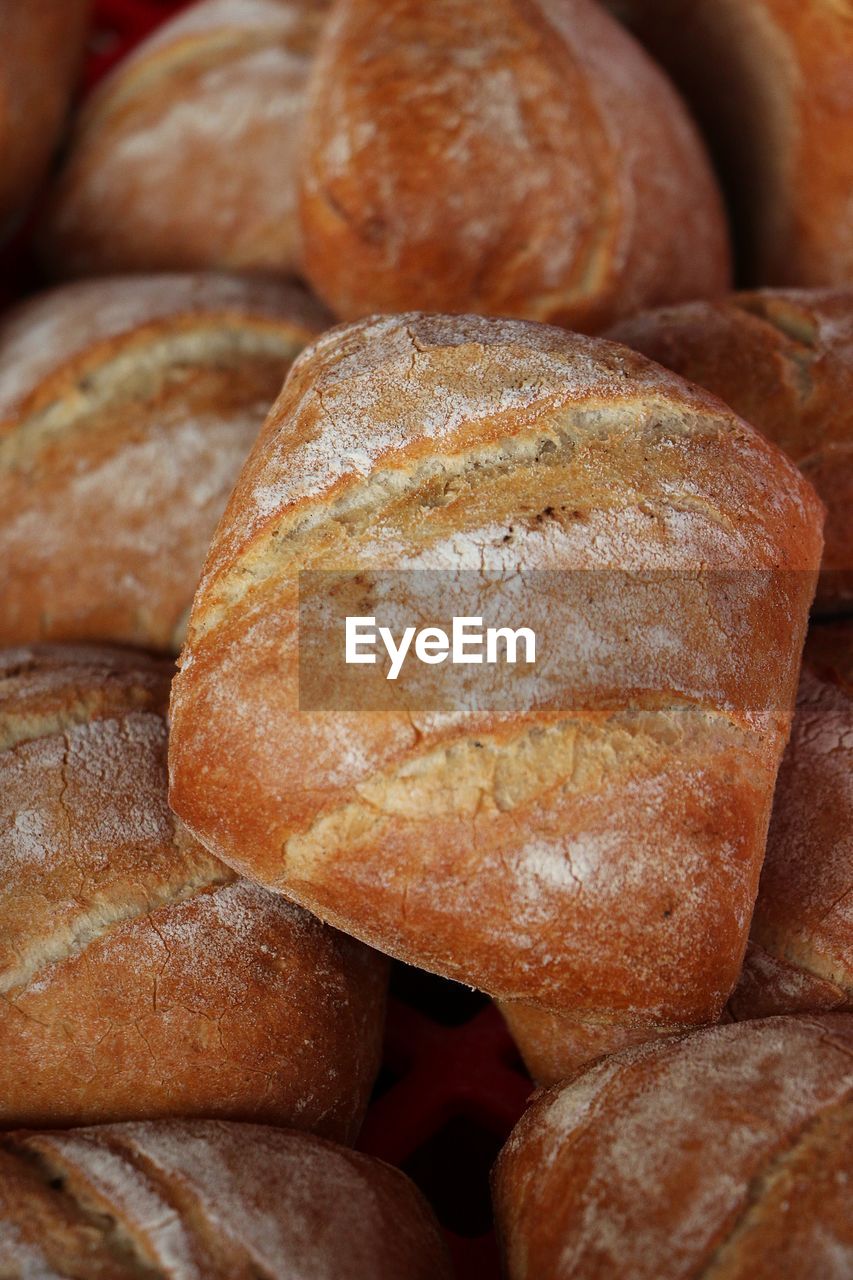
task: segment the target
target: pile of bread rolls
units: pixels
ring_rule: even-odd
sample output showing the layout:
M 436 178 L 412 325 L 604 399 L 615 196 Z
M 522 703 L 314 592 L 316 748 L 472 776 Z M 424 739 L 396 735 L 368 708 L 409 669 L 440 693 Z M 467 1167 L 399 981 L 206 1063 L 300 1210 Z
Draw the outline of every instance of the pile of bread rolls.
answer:
M 0 232 L 13 244 L 26 224 L 34 287 L 0 317 L 0 1269 L 3 1279 L 450 1280 L 454 1268 L 435 1212 L 406 1174 L 353 1150 L 380 1064 L 389 957 L 477 988 L 496 1000 L 538 1091 L 498 1160 L 493 1179 L 496 1226 L 508 1280 L 848 1280 L 853 1270 L 853 12 L 848 0 L 205 0 L 182 4 L 85 96 L 78 78 L 99 7 L 83 0 L 0 4 Z M 404 682 L 382 706 L 354 710 L 333 678 L 319 707 L 303 703 L 305 603 L 348 582 L 400 605 L 423 573 L 456 583 L 510 578 L 537 597 L 557 639 L 557 666 L 511 699 L 497 674 L 482 698 L 427 705 Z

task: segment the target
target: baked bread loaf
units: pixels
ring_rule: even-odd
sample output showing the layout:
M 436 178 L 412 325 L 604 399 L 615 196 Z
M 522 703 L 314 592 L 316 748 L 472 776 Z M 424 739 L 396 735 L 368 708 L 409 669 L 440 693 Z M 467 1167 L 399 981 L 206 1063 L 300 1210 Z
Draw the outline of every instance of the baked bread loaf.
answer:
M 328 929 L 294 905 L 238 878 L 191 839 L 169 812 L 166 797 L 166 707 L 171 667 L 128 651 L 72 648 L 3 650 L 0 664 L 0 1127 L 80 1124 L 117 1119 L 201 1115 L 289 1124 L 346 1140 L 355 1139 L 379 1062 L 386 965 L 379 955 Z
M 327 0 L 201 0 L 160 27 L 108 76 L 85 103 L 72 136 L 67 160 L 57 179 L 40 231 L 41 252 L 48 268 L 58 277 L 131 271 L 210 268 L 255 269 L 293 273 L 297 248 L 295 165 L 308 69 Z
M 810 1018 L 778 1018 L 717 1028 L 626 1051 L 599 1063 L 574 1080 L 540 1095 L 519 1123 L 499 1158 L 494 1177 L 495 1205 L 509 1280 L 681 1280 L 688 1276 L 711 1280 L 846 1280 L 853 1268 L 851 1180 L 853 1141 L 853 1018 L 845 1014 Z
M 263 1126 L 199 1120 L 115 1124 L 60 1132 L 14 1133 L 0 1137 L 0 1251 L 7 1280 L 39 1279 L 110 1280 L 271 1280 L 449 1280 L 451 1274 L 440 1230 L 425 1200 L 404 1174 L 380 1161 L 309 1135 Z
M 739 238 L 744 281 L 756 285 L 795 286 L 841 285 L 853 281 L 853 223 L 850 216 L 850 191 L 853 186 L 853 115 L 849 90 L 853 77 L 853 30 L 849 0 L 604 0 L 623 19 L 675 81 L 699 121 L 725 184 Z
M 701 142 L 678 97 L 639 46 L 591 0 L 389 0 L 338 0 L 323 31 L 311 78 L 300 177 L 303 271 L 334 312 L 344 319 L 412 309 L 522 316 L 592 332 L 642 307 L 723 292 L 729 277 L 727 234 L 719 196 Z
M 777 1013 L 808 1012 L 836 1009 L 853 1012 L 853 733 L 853 621 L 812 628 L 807 644 L 792 735 L 781 765 L 746 963 L 728 1008 L 735 1018 L 762 1017 Z
M 367 321 L 333 330 L 301 354 L 235 488 L 207 559 L 172 696 L 171 804 L 197 838 L 229 864 L 392 955 L 540 1011 L 556 1010 L 602 1043 L 717 1019 L 740 970 L 757 885 L 777 767 L 789 730 L 806 619 L 820 556 L 822 511 L 814 492 L 783 454 L 716 399 L 622 347 L 528 322 L 414 314 Z M 356 715 L 344 700 L 343 626 L 315 643 L 301 640 L 301 613 L 329 580 L 365 584 L 357 616 L 381 612 L 386 593 L 396 607 L 428 570 L 427 586 L 483 579 L 495 569 L 526 588 L 515 604 L 521 617 L 545 598 L 542 652 L 557 655 L 546 682 L 533 667 L 532 696 L 506 700 L 506 666 L 484 667 L 483 698 L 445 706 L 413 702 L 404 684 L 389 702 Z M 316 666 L 333 695 L 324 703 L 303 704 L 300 680 Z M 465 594 L 453 614 L 474 613 Z
M 0 7 L 0 175 L 0 232 L 7 218 L 25 207 L 43 178 L 59 136 L 83 52 L 92 0 L 24 0 L 13 1 Z
M 165 650 L 178 648 L 206 549 L 240 467 L 297 351 L 325 325 L 322 312 L 297 289 L 258 280 L 200 275 L 95 281 L 68 286 L 26 302 L 0 324 L 0 645 L 52 641 L 109 641 Z
M 787 452 L 813 484 L 827 507 L 823 568 L 816 603 L 818 612 L 829 613 L 853 607 L 853 417 L 850 407 L 853 396 L 853 287 L 835 290 L 753 291 L 712 302 L 699 302 L 644 313 L 620 323 L 609 335 L 712 391 Z

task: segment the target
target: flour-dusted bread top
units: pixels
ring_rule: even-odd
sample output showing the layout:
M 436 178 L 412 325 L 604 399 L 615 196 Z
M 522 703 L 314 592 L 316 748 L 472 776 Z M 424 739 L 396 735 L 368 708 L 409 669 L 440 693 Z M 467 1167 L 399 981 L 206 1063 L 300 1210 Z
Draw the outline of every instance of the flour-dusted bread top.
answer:
M 598 438 L 613 446 L 595 461 L 619 474 L 619 452 L 647 439 L 655 451 L 642 477 L 670 521 L 662 538 L 634 517 L 641 496 L 624 479 L 617 498 L 593 492 L 602 509 L 594 538 L 584 526 L 572 545 L 565 529 L 562 552 L 580 566 L 629 567 L 729 566 L 734 552 L 739 566 L 807 566 L 811 554 L 785 533 L 790 519 L 807 521 L 817 509 L 813 492 L 787 460 L 715 399 L 654 363 L 606 342 L 523 321 L 413 313 L 369 319 L 327 331 L 297 361 L 242 472 L 208 559 L 198 605 L 205 604 L 244 547 L 262 542 L 278 529 L 303 529 L 367 502 L 377 508 L 424 483 L 423 462 L 434 459 L 436 471 L 449 470 L 461 460 L 498 462 L 501 448 L 516 452 L 520 474 L 552 455 L 545 441 L 565 433 L 594 451 Z M 536 566 L 535 537 L 509 554 Z M 576 460 L 579 486 L 593 481 L 581 455 Z M 761 488 L 765 499 L 750 509 L 746 494 Z M 469 552 L 468 563 L 478 565 L 485 538 Z M 400 562 L 400 548 L 391 546 L 387 564 Z M 587 500 L 583 514 L 594 520 L 597 506 Z M 726 530 L 727 542 L 714 537 L 713 524 Z M 504 562 L 492 551 L 489 567 L 501 568 Z M 703 521 L 703 498 L 711 518 Z M 700 548 L 698 524 L 706 531 Z
M 644 1280 L 737 1280 L 800 1277 L 807 1258 L 808 1273 L 826 1280 L 845 1280 L 853 1264 L 853 1239 L 850 1232 L 850 1156 L 853 1133 L 853 1018 L 845 1014 L 818 1017 L 782 1018 L 719 1027 L 613 1055 L 572 1080 L 540 1095 L 514 1130 L 497 1164 L 494 1180 L 496 1211 L 510 1280 L 573 1277 Z
M 818 594 L 818 609 L 835 613 L 853 599 L 853 439 L 853 287 L 809 290 L 760 290 L 735 294 L 719 300 L 662 308 L 629 318 L 614 328 L 608 335 L 713 392 L 787 453 L 813 484 L 827 507 L 823 569 Z
M 516 315 L 592 332 L 645 305 L 714 294 L 728 287 L 728 251 L 724 217 L 713 177 L 697 133 L 671 86 L 633 40 L 591 0 L 441 0 L 426 7 L 415 0 L 339 0 L 324 30 L 311 77 L 300 176 L 300 211 L 304 270 L 318 292 L 340 318 L 353 319 L 379 311 L 426 310 Z
M 499 995 L 613 1021 L 692 1025 L 718 1016 L 740 968 L 758 876 L 775 773 L 790 721 L 799 656 L 821 543 L 819 502 L 791 463 L 717 400 L 621 347 L 522 321 L 410 314 L 361 322 L 327 333 L 297 361 L 244 470 L 211 547 L 172 696 L 171 801 L 195 835 L 226 861 L 381 949 Z M 299 571 L 395 571 L 395 604 L 410 571 L 550 571 L 549 622 L 561 656 L 553 695 L 537 681 L 529 702 L 501 704 L 501 668 L 490 668 L 487 705 L 389 705 L 360 714 L 331 701 L 304 714 L 299 683 L 326 640 L 300 651 Z M 661 589 L 647 594 L 643 616 L 626 630 L 619 573 L 632 582 L 638 570 Z
M 242 880 L 190 838 L 166 805 L 166 709 L 171 667 L 126 650 L 59 648 L 4 650 L 0 656 L 0 1055 L 2 1125 L 94 1122 L 105 1119 L 191 1114 L 280 1121 L 342 1137 L 355 1136 L 377 1064 L 382 1019 L 384 963 L 360 945 L 333 933 L 300 909 Z
M 248 1280 L 260 1275 L 298 1280 L 449 1280 L 450 1267 L 440 1230 L 425 1200 L 404 1174 L 377 1160 L 308 1135 L 265 1126 L 198 1120 L 176 1120 L 157 1123 L 126 1123 L 58 1132 L 10 1134 L 0 1138 L 0 1247 L 9 1280 L 21 1280 L 35 1274 L 46 1279 L 83 1275 L 89 1280 L 130 1280 L 141 1275 L 157 1280 Z
M 97 88 L 80 114 L 41 229 L 43 254 L 54 274 L 63 277 L 116 271 L 202 268 L 259 269 L 293 274 L 298 242 L 295 214 L 296 164 L 307 74 L 326 7 L 325 0 L 203 0 L 165 23 Z
M 295 352 L 322 328 L 327 318 L 321 308 L 300 288 L 262 277 L 199 272 L 184 274 L 163 273 L 138 277 L 113 277 L 60 286 L 29 298 L 4 315 L 0 324 L 0 421 L 4 434 L 21 425 L 30 414 L 50 408 L 63 392 L 78 390 L 84 403 L 73 408 L 84 408 L 88 384 L 75 385 L 101 370 L 108 378 L 111 360 L 126 351 L 160 338 L 166 341 L 188 331 L 195 336 L 203 360 L 205 343 L 213 343 L 218 326 L 235 346 L 245 329 L 244 343 L 266 341 L 271 349 L 287 344 Z
M 324 313 L 300 289 L 260 279 L 200 274 L 103 279 L 61 287 L 23 303 L 0 322 L 0 585 L 4 603 L 0 639 L 4 643 L 83 640 L 133 643 L 164 650 L 177 648 L 206 548 L 239 469 L 296 353 L 325 326 Z

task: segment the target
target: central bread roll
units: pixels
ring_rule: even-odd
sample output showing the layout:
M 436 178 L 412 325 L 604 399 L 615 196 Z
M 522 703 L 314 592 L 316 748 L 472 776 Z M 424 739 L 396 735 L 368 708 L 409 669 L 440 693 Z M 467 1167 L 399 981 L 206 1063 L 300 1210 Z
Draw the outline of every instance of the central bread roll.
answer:
M 382 1032 L 386 966 L 381 956 L 328 929 L 294 905 L 236 877 L 188 835 L 167 808 L 165 703 L 172 667 L 126 651 L 56 647 L 0 653 L 0 1127 L 81 1124 L 106 1120 L 197 1115 L 284 1123 L 347 1141 L 355 1139 L 378 1065 Z
M 803 635 L 820 556 L 822 511 L 814 492 L 783 454 L 714 398 L 624 348 L 526 322 L 413 314 L 369 321 L 332 331 L 299 357 L 253 451 L 218 529 L 195 602 L 172 702 L 171 803 L 199 840 L 230 864 L 382 950 L 548 1016 L 556 1010 L 607 1039 L 707 1021 L 718 1017 L 740 969 L 759 873 L 776 770 L 788 734 Z M 306 645 L 300 634 L 300 570 L 379 575 L 393 571 L 387 595 L 429 570 L 438 583 L 509 570 L 522 589 L 514 627 L 545 593 L 555 619 L 540 639 L 554 659 L 552 684 L 535 681 L 530 701 L 506 701 L 499 667 L 489 668 L 486 703 L 446 708 L 398 699 L 359 713 L 333 701 L 300 709 L 300 680 L 316 666 L 343 680 L 343 633 Z M 639 613 L 625 615 L 625 598 L 642 588 Z
M 181 1120 L 155 1123 L 127 1123 L 59 1132 L 15 1133 L 0 1137 L 0 1256 L 4 1280 L 262 1280 L 450 1280 L 450 1265 L 439 1227 L 426 1201 L 403 1173 L 382 1162 L 308 1135 L 260 1125 Z
M 337 0 L 324 27 L 311 77 L 299 174 L 303 271 L 337 316 L 350 320 L 383 310 L 468 311 L 548 320 L 590 333 L 647 305 L 714 295 L 728 287 L 727 231 L 718 191 L 697 133 L 674 90 L 637 44 L 591 0 Z

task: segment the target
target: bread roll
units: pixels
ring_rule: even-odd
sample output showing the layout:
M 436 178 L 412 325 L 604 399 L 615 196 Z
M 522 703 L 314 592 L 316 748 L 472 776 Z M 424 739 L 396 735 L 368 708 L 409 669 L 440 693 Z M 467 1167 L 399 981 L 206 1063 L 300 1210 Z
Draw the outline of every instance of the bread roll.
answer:
M 257 280 L 199 275 L 96 281 L 67 286 L 23 304 L 0 325 L 0 645 L 52 641 L 111 641 L 164 650 L 178 648 L 207 546 L 239 469 L 297 351 L 324 326 L 323 313 L 299 291 Z
M 781 765 L 749 947 L 743 972 L 728 1007 L 736 1018 L 761 1017 L 776 1013 L 839 1009 L 853 1012 L 853 737 L 853 620 L 846 623 L 813 628 L 808 641 L 791 740 Z
M 682 1280 L 687 1276 L 710 1280 L 847 1280 L 853 1268 L 853 1219 L 851 1197 L 853 1137 L 853 1017 L 827 1014 L 819 1018 L 781 1018 L 716 1028 L 623 1052 L 605 1060 L 571 1082 L 540 1095 L 516 1127 L 498 1161 L 494 1181 L 496 1212 L 510 1280 Z
M 0 7 L 0 208 L 0 232 L 7 217 L 24 209 L 44 176 L 60 132 L 82 56 L 91 5 L 90 0 L 9 0 Z
M 817 489 L 827 508 L 824 561 L 815 608 L 826 614 L 853 606 L 853 421 L 849 408 L 853 392 L 853 288 L 837 290 L 748 292 L 714 302 L 700 302 L 644 313 L 620 323 L 609 335 L 717 394 L 740 414 L 786 451 Z
M 323 34 L 310 85 L 300 182 L 304 271 L 338 316 L 351 320 L 381 310 L 469 311 L 551 321 L 591 333 L 642 306 L 722 293 L 729 278 L 727 234 L 718 193 L 698 136 L 676 94 L 640 48 L 590 0 L 414 0 L 338 0 Z
M 717 400 L 622 347 L 528 322 L 409 314 L 333 329 L 298 359 L 235 488 L 208 557 L 172 697 L 171 802 L 190 830 L 219 857 L 385 952 L 500 996 L 597 1025 L 618 1043 L 625 1027 L 670 1028 L 717 1019 L 739 972 L 758 880 L 776 771 L 789 728 L 805 624 L 821 549 L 819 501 L 791 462 Z M 502 703 L 507 667 L 486 668 L 486 699 L 441 710 L 411 702 L 403 687 L 391 705 L 357 714 L 342 704 L 343 628 L 311 648 L 301 643 L 298 572 L 305 569 L 358 575 L 394 570 L 387 592 L 398 599 L 425 569 L 438 584 L 503 569 L 523 587 L 519 616 L 545 591 L 555 618 L 539 640 L 558 657 L 552 686 L 534 677 L 530 700 Z M 318 663 L 333 692 L 327 705 L 300 711 L 300 675 Z M 645 582 L 645 614 L 626 622 L 625 596 Z
M 166 806 L 166 710 L 171 667 L 129 652 L 76 648 L 3 650 L 0 662 L 0 1127 L 82 1124 L 106 1120 L 197 1115 L 286 1123 L 344 1140 L 356 1137 L 378 1062 L 382 1028 L 385 963 L 361 945 L 327 929 L 296 906 L 238 878 L 190 838 Z
M 264 1126 L 198 1120 L 117 1124 L 59 1132 L 9 1134 L 0 1139 L 0 1252 L 7 1280 L 139 1280 L 320 1280 L 449 1280 L 451 1274 L 440 1230 L 425 1200 L 404 1174 L 382 1162 L 312 1136 Z
M 163 25 L 104 80 L 84 106 L 73 133 L 67 160 L 56 182 L 39 237 L 46 265 L 58 277 L 119 272 L 201 268 L 256 269 L 292 273 L 296 259 L 295 167 L 306 76 L 327 0 L 202 0 Z
M 758 285 L 795 286 L 839 285 L 853 281 L 853 223 L 850 216 L 850 193 L 853 181 L 853 25 L 849 0 L 604 0 L 623 19 L 675 81 L 703 128 L 726 186 L 739 238 L 744 281 Z

